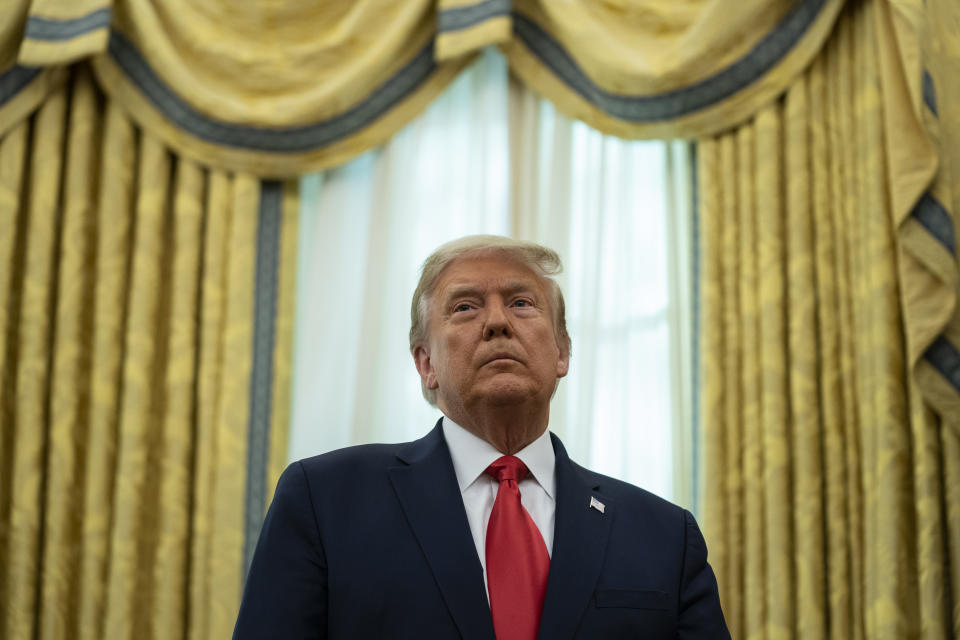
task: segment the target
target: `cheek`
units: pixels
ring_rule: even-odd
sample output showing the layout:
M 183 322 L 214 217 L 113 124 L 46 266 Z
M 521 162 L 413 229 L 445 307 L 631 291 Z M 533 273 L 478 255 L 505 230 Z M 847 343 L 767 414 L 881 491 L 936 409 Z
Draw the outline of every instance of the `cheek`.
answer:
M 464 360 L 468 358 L 471 351 L 470 341 L 466 335 L 462 335 L 463 332 L 458 332 L 448 336 L 444 341 L 444 349 L 445 359 L 452 362 Z
M 434 368 L 438 375 L 446 376 L 455 375 L 462 367 L 462 362 L 464 359 L 462 346 L 457 339 L 446 339 L 442 344 L 437 346 L 433 363 Z

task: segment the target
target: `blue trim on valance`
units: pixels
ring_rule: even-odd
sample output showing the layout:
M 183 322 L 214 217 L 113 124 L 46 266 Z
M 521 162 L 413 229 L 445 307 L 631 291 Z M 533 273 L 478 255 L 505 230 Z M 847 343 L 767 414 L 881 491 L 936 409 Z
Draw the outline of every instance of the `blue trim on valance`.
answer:
M 502 16 L 509 16 L 512 6 L 512 0 L 482 0 L 481 2 L 471 5 L 442 10 L 437 13 L 437 31 L 443 33 L 465 29 L 492 18 Z
M 925 352 L 925 359 L 950 383 L 953 388 L 960 392 L 960 351 L 945 336 L 940 335 Z
M 69 40 L 97 30 L 110 27 L 112 11 L 110 7 L 104 7 L 81 17 L 65 20 L 61 20 L 32 16 L 28 18 L 24 37 L 35 40 L 58 41 Z
M 26 67 L 17 65 L 0 74 L 0 108 L 27 86 L 42 73 L 43 69 L 35 67 Z
M 362 102 L 343 113 L 313 124 L 290 127 L 267 128 L 234 124 L 212 118 L 199 112 L 173 91 L 154 71 L 133 44 L 118 32 L 112 31 L 108 51 L 123 72 L 162 115 L 182 130 L 209 143 L 252 151 L 280 153 L 292 153 L 309 151 L 327 146 L 349 137 L 373 123 L 401 102 L 428 80 L 436 68 L 433 56 L 433 42 L 428 43 L 410 62 L 377 88 Z
M 257 236 L 256 270 L 255 274 L 253 338 L 249 402 L 249 414 L 243 567 L 244 581 L 253 556 L 267 505 L 267 481 L 274 382 L 274 359 L 276 336 L 276 314 L 279 292 L 280 230 L 282 221 L 283 185 L 280 181 L 264 180 L 261 184 Z
M 928 192 L 920 198 L 910 214 L 935 238 L 952 254 L 956 256 L 956 242 L 954 226 L 950 215 L 943 205 Z
M 536 22 L 519 13 L 513 14 L 513 28 L 515 33 L 537 58 L 573 90 L 593 105 L 612 117 L 631 122 L 656 122 L 684 116 L 716 104 L 733 95 L 759 79 L 773 68 L 805 35 L 826 4 L 826 0 L 801 0 L 781 19 L 780 23 L 743 57 L 713 76 L 690 86 L 657 95 L 635 96 L 615 94 L 602 89 L 592 81 L 563 47 Z

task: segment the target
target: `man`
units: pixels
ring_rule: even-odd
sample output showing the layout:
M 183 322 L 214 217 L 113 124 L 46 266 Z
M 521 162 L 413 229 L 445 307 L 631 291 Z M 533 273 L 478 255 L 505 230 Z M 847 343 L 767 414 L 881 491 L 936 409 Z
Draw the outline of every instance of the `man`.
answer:
M 545 247 L 492 236 L 473 236 L 443 245 L 426 261 L 411 306 L 410 346 L 426 398 L 444 413 L 434 429 L 420 440 L 400 445 L 366 445 L 339 450 L 292 464 L 281 477 L 256 549 L 235 630 L 234 638 L 462 638 L 467 639 L 728 638 L 703 538 L 691 514 L 636 487 L 586 470 L 570 461 L 560 441 L 547 432 L 550 400 L 560 378 L 567 374 L 570 352 L 561 291 L 550 277 L 561 269 L 558 255 Z

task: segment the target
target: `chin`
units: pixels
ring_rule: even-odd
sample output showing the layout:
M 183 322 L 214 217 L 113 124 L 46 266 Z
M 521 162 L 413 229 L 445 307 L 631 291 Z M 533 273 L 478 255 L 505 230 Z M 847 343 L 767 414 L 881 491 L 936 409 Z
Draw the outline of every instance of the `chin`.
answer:
M 499 384 L 483 390 L 480 394 L 488 405 L 497 406 L 506 406 L 525 403 L 538 396 L 535 390 L 526 385 L 520 384 Z
M 519 394 L 509 395 L 503 394 L 505 395 L 497 395 L 487 398 L 487 402 L 488 406 L 499 407 L 504 407 L 520 405 L 524 404 L 531 396 Z

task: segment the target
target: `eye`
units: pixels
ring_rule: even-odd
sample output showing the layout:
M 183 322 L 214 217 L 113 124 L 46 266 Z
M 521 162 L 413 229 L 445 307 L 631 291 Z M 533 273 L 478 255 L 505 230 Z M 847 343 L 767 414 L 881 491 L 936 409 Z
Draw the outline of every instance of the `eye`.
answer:
M 523 308 L 527 307 L 531 307 L 532 305 L 530 301 L 525 299 L 519 299 L 512 302 L 513 306 Z
M 472 307 L 467 303 L 460 303 L 456 305 L 453 309 L 454 313 L 461 312 L 469 311 Z

